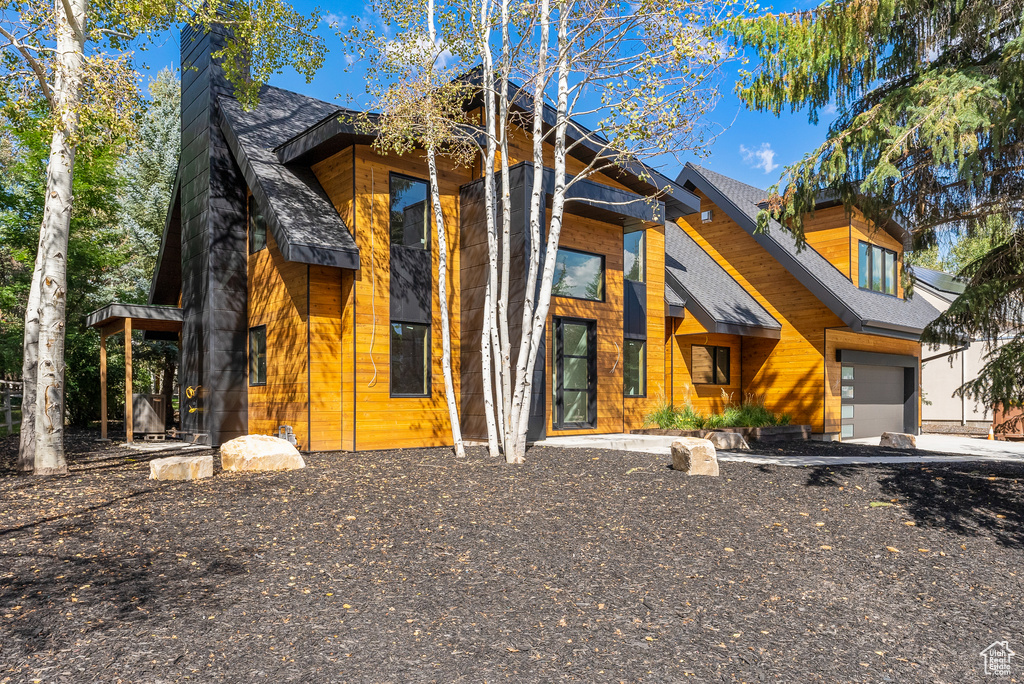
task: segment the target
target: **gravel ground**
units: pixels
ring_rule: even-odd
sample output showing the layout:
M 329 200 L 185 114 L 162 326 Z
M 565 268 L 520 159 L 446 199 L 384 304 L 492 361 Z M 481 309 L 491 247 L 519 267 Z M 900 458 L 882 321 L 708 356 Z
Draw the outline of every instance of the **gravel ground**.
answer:
M 268 474 L 222 474 L 195 484 L 148 482 L 146 456 L 114 444 L 97 451 L 86 433 L 69 439 L 73 468 L 68 478 L 38 480 L 0 471 L 0 682 L 472 682 L 509 680 L 523 682 L 926 682 L 1021 681 L 1022 661 L 1013 659 L 1013 677 L 985 677 L 979 652 L 998 639 L 1023 654 L 1024 467 L 1004 464 L 784 467 L 723 463 L 721 478 L 689 478 L 667 468 L 668 457 L 623 452 L 549 448 L 531 450 L 526 467 L 503 467 L 476 449 L 461 463 L 440 449 L 308 455 L 306 470 Z M 15 444 L 9 439 L 0 446 L 3 465 L 8 468 Z

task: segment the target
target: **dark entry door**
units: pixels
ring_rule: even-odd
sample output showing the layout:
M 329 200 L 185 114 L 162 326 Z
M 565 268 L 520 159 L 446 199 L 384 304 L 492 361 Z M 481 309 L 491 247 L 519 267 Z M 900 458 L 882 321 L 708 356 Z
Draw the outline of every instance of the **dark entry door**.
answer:
M 552 410 L 554 429 L 586 429 L 595 427 L 597 414 L 596 321 L 565 318 L 554 318 L 554 343 L 553 403 Z

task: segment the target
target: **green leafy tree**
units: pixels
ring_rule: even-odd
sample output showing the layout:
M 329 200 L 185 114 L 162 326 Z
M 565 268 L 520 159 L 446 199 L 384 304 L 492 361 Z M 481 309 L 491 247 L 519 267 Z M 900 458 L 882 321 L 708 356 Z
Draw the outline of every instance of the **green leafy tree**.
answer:
M 965 252 L 955 258 L 969 284 L 965 293 L 925 331 L 924 342 L 956 344 L 967 338 L 993 340 L 1009 328 L 1015 336 L 1011 343 L 992 350 L 980 376 L 960 391 L 987 405 L 1016 403 L 1024 394 L 1024 339 L 1017 330 L 1024 314 L 1024 104 L 1023 38 L 1021 31 L 1024 3 L 963 0 L 959 2 L 834 0 L 809 11 L 747 18 L 724 23 L 738 44 L 755 52 L 759 68 L 744 75 L 736 90 L 749 107 L 765 112 L 805 111 L 813 123 L 825 106 L 834 105 L 838 113 L 825 142 L 787 170 L 759 220 L 763 229 L 771 216 L 790 226 L 801 240 L 804 223 L 821 191 L 834 191 L 849 206 L 856 201 L 877 224 L 893 217 L 912 228 L 916 248 L 926 251 L 956 235 Z M 983 237 L 995 225 L 1006 226 L 996 239 Z
M 44 103 L 50 138 L 40 233 L 25 310 L 23 367 L 24 397 L 19 467 L 41 475 L 66 473 L 63 440 L 66 392 L 65 334 L 70 293 L 68 279 L 70 223 L 77 197 L 74 192 L 76 158 L 86 132 L 126 134 L 133 126 L 139 101 L 129 48 L 152 34 L 184 21 L 207 30 L 215 24 L 231 27 L 234 38 L 217 54 L 243 105 L 254 106 L 261 83 L 285 66 L 292 66 L 309 79 L 323 61 L 324 43 L 312 32 L 321 20 L 318 11 L 303 17 L 281 0 L 214 0 L 148 3 L 135 0 L 59 0 L 0 0 L 0 95 L 18 105 Z

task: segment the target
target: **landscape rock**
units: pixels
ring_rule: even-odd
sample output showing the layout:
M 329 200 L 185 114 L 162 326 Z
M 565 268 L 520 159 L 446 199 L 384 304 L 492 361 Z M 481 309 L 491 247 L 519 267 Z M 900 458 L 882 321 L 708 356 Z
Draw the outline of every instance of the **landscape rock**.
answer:
M 742 434 L 734 432 L 712 432 L 706 437 L 717 450 L 749 450 L 749 446 Z
M 881 435 L 880 444 L 881 447 L 887 447 L 899 449 L 916 449 L 917 447 L 915 435 L 905 433 L 885 432 Z
M 193 480 L 207 478 L 213 476 L 213 455 L 198 455 L 196 456 L 177 456 L 161 458 L 150 461 L 150 479 L 159 480 Z
M 250 472 L 291 470 L 305 467 L 305 462 L 296 448 L 289 442 L 275 437 L 264 435 L 248 435 L 228 441 L 220 446 L 222 468 L 226 471 L 243 471 Z
M 715 447 L 710 440 L 691 437 L 683 437 L 672 442 L 672 465 L 674 469 L 686 472 L 689 475 L 698 475 L 719 476 L 719 469 Z

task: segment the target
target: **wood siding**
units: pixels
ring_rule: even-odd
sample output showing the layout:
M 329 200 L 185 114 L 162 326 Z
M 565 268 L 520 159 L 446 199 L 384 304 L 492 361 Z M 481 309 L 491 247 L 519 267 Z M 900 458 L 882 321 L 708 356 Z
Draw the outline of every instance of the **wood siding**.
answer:
M 266 350 L 267 382 L 265 386 L 248 386 L 248 433 L 277 435 L 279 425 L 291 425 L 300 450 L 310 450 L 309 433 L 309 375 L 307 338 L 308 268 L 306 264 L 285 262 L 272 235 L 268 230 L 266 248 L 248 256 L 248 323 L 250 328 L 266 325 Z
M 845 324 L 720 209 L 714 209 L 711 223 L 701 223 L 698 216 L 685 217 L 677 223 L 783 326 L 780 339 L 743 337 L 740 359 L 740 387 L 743 393 L 750 393 L 764 399 L 769 410 L 790 415 L 794 423 L 809 424 L 815 432 L 821 432 L 824 424 L 824 328 L 844 328 Z M 706 197 L 699 193 L 702 212 L 715 206 Z
M 742 374 L 742 337 L 732 335 L 708 333 L 705 328 L 688 313 L 684 319 L 670 318 L 673 331 L 670 338 L 669 349 L 671 356 L 669 363 L 672 369 L 671 403 L 678 408 L 690 404 L 698 411 L 704 413 L 720 412 L 728 403 L 740 403 L 743 399 Z M 726 385 L 694 384 L 692 370 L 693 366 L 692 345 L 722 346 L 730 348 L 730 382 Z
M 647 340 L 646 344 L 647 364 L 646 397 L 623 397 L 623 428 L 625 432 L 643 427 L 646 416 L 653 412 L 669 395 L 666 354 L 667 348 L 665 343 L 666 329 L 665 294 L 665 226 L 651 226 L 646 231 L 646 302 Z

